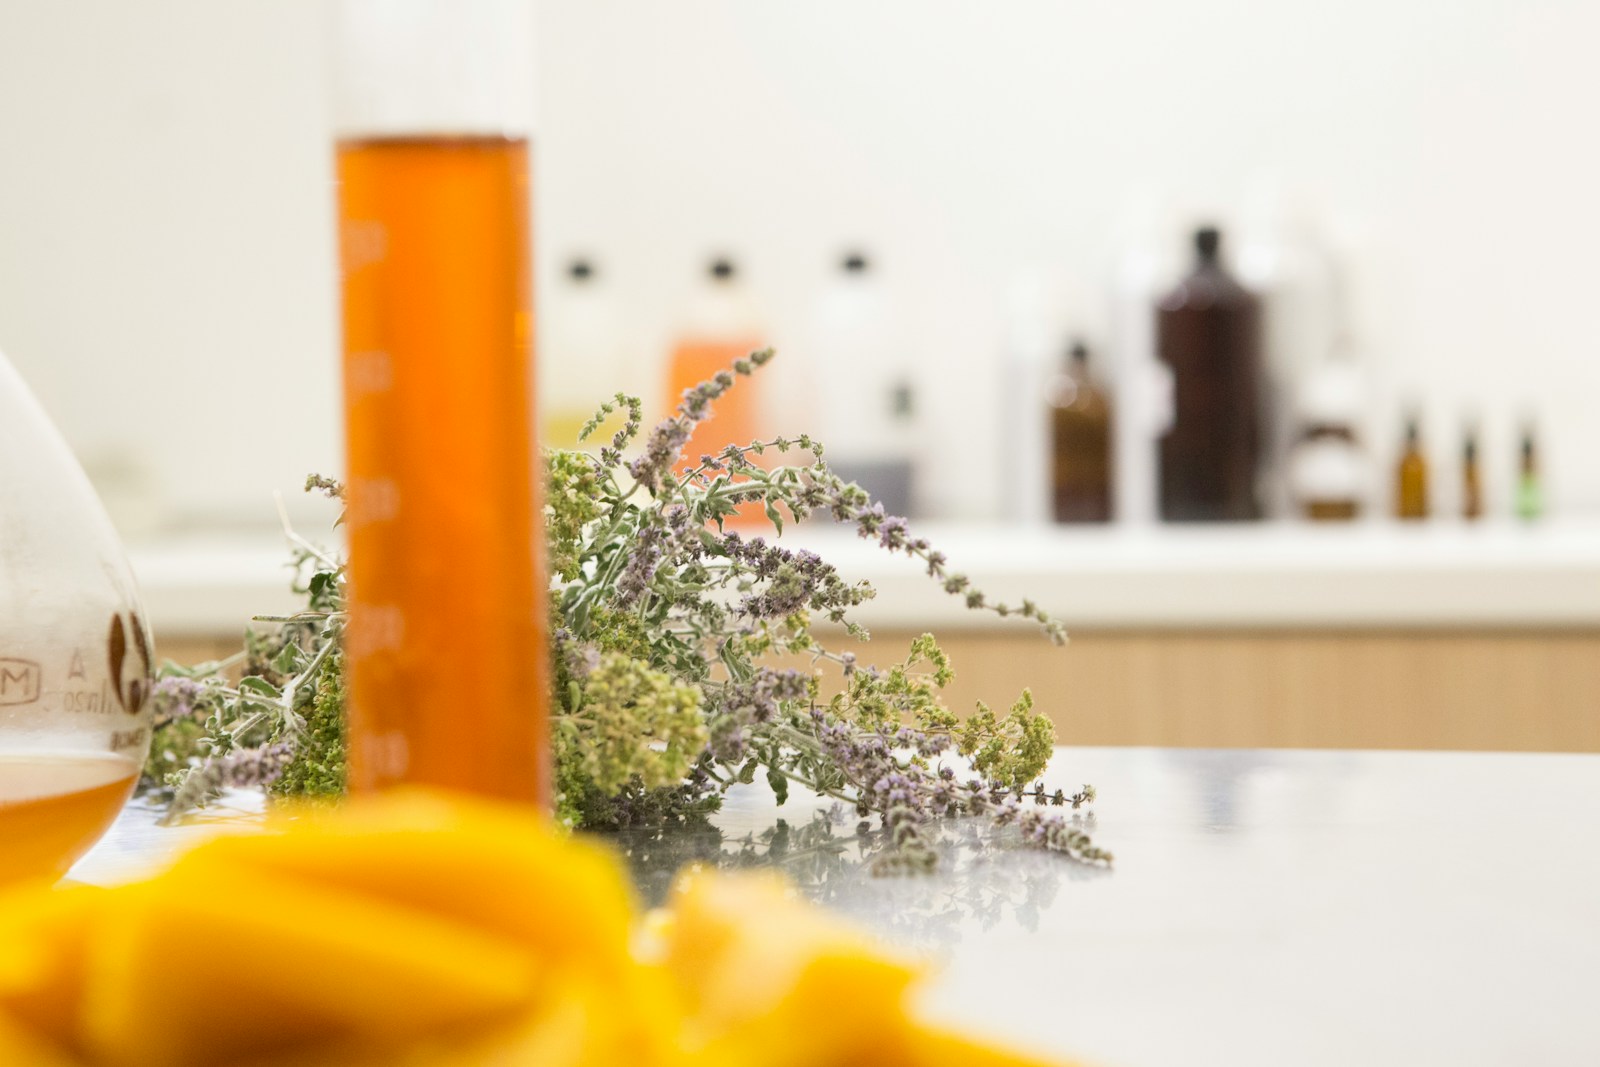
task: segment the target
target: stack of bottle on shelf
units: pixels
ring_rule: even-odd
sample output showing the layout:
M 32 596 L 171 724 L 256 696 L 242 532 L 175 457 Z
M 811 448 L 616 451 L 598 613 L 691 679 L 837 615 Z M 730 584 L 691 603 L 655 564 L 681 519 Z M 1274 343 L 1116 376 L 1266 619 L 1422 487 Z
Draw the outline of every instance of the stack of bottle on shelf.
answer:
M 1194 266 L 1151 310 L 1146 353 L 1123 351 L 1118 385 L 1133 401 L 1116 415 L 1135 424 L 1131 433 L 1114 433 L 1113 400 L 1090 372 L 1088 348 L 1074 339 L 1048 402 L 1051 465 L 1048 480 L 1053 519 L 1061 523 L 1100 522 L 1141 513 L 1136 497 L 1148 491 L 1154 498 L 1154 515 L 1164 522 L 1235 522 L 1282 516 L 1321 521 L 1348 521 L 1361 517 L 1370 500 L 1368 461 L 1361 428 L 1371 402 L 1361 372 L 1343 339 L 1330 335 L 1325 355 L 1300 362 L 1297 375 L 1283 370 L 1295 360 L 1268 360 L 1265 348 L 1273 293 L 1257 294 L 1236 281 L 1223 264 L 1221 231 L 1207 226 L 1194 232 Z M 1394 470 L 1392 516 L 1404 520 L 1424 520 L 1434 513 L 1418 419 L 1411 416 Z M 1462 450 L 1460 513 L 1465 520 L 1480 520 L 1487 511 L 1476 427 L 1468 427 Z M 1523 519 L 1538 518 L 1543 508 L 1532 426 L 1524 428 L 1514 510 Z M 1146 449 L 1154 456 L 1152 487 L 1136 477 L 1118 477 L 1117 462 L 1141 470 Z
M 1434 514 L 1430 489 L 1429 465 L 1422 446 L 1419 419 L 1414 415 L 1407 420 L 1403 448 L 1395 467 L 1394 484 L 1395 517 L 1407 521 L 1426 520 Z M 1543 494 L 1539 476 L 1535 438 L 1532 428 L 1525 428 L 1522 434 L 1513 509 L 1518 517 L 1527 520 L 1539 518 L 1543 511 Z M 1460 515 L 1464 520 L 1475 521 L 1485 517 L 1484 490 L 1476 427 L 1469 425 L 1464 434 L 1461 453 Z
M 1005 344 L 1002 485 L 1012 520 L 1064 523 L 1233 522 L 1292 518 L 1331 523 L 1382 514 L 1417 521 L 1445 511 L 1434 502 L 1419 415 L 1408 416 L 1389 479 L 1377 478 L 1372 446 L 1375 393 L 1332 292 L 1331 267 L 1302 272 L 1299 292 L 1284 267 L 1296 257 L 1246 245 L 1244 283 L 1230 271 L 1221 230 L 1206 225 L 1193 233 L 1190 265 L 1175 284 L 1159 282 L 1166 270 L 1147 263 L 1112 314 L 1113 375 L 1072 331 L 1047 286 L 1032 283 L 1014 307 Z M 698 427 L 685 453 L 691 460 L 760 438 L 808 432 L 827 444 L 827 460 L 836 473 L 863 486 L 893 514 L 919 516 L 924 468 L 935 443 L 924 433 L 917 366 L 877 264 L 858 249 L 839 256 L 813 302 L 798 357 L 779 361 L 717 403 L 714 419 Z M 547 308 L 544 424 L 547 443 L 576 448 L 578 429 L 611 390 L 643 391 L 649 418 L 669 413 L 688 389 L 772 340 L 770 324 L 732 256 L 711 256 L 677 323 L 666 358 L 646 368 L 630 363 L 622 315 L 592 258 L 570 261 Z M 1468 521 L 1492 514 L 1475 423 L 1465 431 L 1461 452 L 1459 514 Z M 1533 429 L 1524 426 L 1513 510 L 1525 519 L 1543 510 Z M 619 412 L 589 442 L 606 440 L 621 421 Z
M 915 369 L 875 266 L 862 250 L 843 253 L 815 301 L 803 359 L 779 360 L 717 401 L 712 419 L 699 425 L 684 452 L 689 460 L 761 438 L 808 433 L 826 444 L 828 464 L 837 474 L 866 488 L 891 514 L 912 515 L 919 511 L 917 468 L 921 453 Z M 663 366 L 630 366 L 620 328 L 622 318 L 597 281 L 599 269 L 590 258 L 575 259 L 566 268 L 558 297 L 549 304 L 547 349 L 554 355 L 545 368 L 545 442 L 560 447 L 579 447 L 578 432 L 606 395 L 595 395 L 596 381 L 633 391 L 654 376 L 657 386 L 643 390 L 648 417 L 660 417 L 674 410 L 686 390 L 725 371 L 737 360 L 771 342 L 768 321 L 731 255 L 710 258 L 702 278 L 680 316 Z M 604 440 L 620 422 L 620 414 L 589 438 L 590 447 Z M 759 522 L 762 508 L 751 505 L 739 518 Z

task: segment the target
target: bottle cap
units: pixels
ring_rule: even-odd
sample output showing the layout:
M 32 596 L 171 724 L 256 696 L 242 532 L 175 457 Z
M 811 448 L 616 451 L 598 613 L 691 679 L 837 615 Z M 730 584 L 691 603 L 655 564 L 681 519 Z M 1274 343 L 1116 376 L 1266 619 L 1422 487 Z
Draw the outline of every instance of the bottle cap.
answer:
M 581 282 L 589 280 L 595 273 L 593 266 L 588 260 L 580 257 L 571 261 L 568 267 L 568 274 L 573 280 Z
M 721 281 L 731 280 L 736 274 L 736 270 L 732 261 L 726 257 L 718 257 L 712 260 L 708 268 L 708 272 L 712 278 Z
M 1200 259 L 1205 262 L 1213 262 L 1217 260 L 1220 248 L 1221 238 L 1220 230 L 1213 226 L 1205 226 L 1196 230 L 1194 236 L 1194 244 Z
M 848 273 L 865 273 L 869 267 L 869 261 L 865 255 L 858 251 L 853 251 L 846 254 L 841 261 L 841 268 Z
M 900 420 L 910 419 L 915 413 L 914 388 L 908 380 L 901 379 L 891 388 L 891 410 L 894 417 Z
M 1354 431 L 1368 405 L 1366 387 L 1358 368 L 1348 360 L 1330 359 L 1320 363 L 1306 373 L 1298 389 L 1297 406 L 1299 418 L 1309 426 L 1344 427 Z
M 1067 354 L 1070 366 L 1075 370 L 1082 371 L 1086 369 L 1089 361 L 1089 349 L 1086 343 L 1081 339 L 1074 339 L 1071 343 Z

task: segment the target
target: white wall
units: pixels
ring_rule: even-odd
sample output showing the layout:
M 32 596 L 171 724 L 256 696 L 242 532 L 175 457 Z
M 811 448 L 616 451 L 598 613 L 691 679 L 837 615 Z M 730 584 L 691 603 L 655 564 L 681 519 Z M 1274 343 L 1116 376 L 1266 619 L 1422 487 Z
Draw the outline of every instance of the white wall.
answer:
M 1004 288 L 1021 266 L 1045 262 L 1076 278 L 1084 327 L 1104 331 L 1103 293 L 1132 193 L 1153 188 L 1174 205 L 1179 221 L 1238 218 L 1248 188 L 1269 172 L 1303 193 L 1357 281 L 1356 325 L 1379 374 L 1379 425 L 1394 425 L 1402 397 L 1423 396 L 1438 463 L 1451 462 L 1463 411 L 1483 413 L 1492 492 L 1503 499 L 1519 415 L 1538 413 L 1553 508 L 1600 510 L 1600 420 L 1591 415 L 1600 384 L 1592 294 L 1600 281 L 1600 154 L 1592 131 L 1600 74 L 1589 53 L 1600 32 L 1600 4 L 1521 2 L 1158 0 L 1146 3 L 814 0 L 804 4 L 702 0 L 547 0 L 541 5 L 538 245 L 546 271 L 576 250 L 596 255 L 625 300 L 641 353 L 661 350 L 696 270 L 712 248 L 740 254 L 784 341 L 796 341 L 829 264 L 847 243 L 873 249 L 906 307 L 939 427 L 936 510 L 973 516 L 997 512 L 998 361 Z M 338 463 L 335 319 L 322 9 L 313 0 L 0 0 L 0 342 L 93 465 L 120 459 L 144 466 L 175 513 L 241 518 L 270 515 L 269 493 Z

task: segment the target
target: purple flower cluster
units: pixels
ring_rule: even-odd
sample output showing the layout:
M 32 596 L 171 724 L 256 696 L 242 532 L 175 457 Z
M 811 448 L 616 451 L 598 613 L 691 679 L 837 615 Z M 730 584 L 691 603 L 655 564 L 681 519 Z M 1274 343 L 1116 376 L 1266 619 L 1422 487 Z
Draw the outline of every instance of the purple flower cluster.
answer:
M 294 755 L 292 747 L 288 744 L 280 742 L 234 751 L 220 761 L 221 774 L 224 784 L 237 788 L 267 788 L 280 777 Z
M 651 525 L 640 530 L 635 538 L 625 566 L 616 583 L 614 600 L 617 607 L 625 610 L 634 606 L 650 585 L 661 562 L 668 537 L 668 531 L 662 527 Z
M 195 678 L 173 675 L 158 679 L 152 688 L 152 702 L 157 720 L 162 722 L 193 717 L 200 708 L 207 694 L 207 686 Z
M 681 461 L 684 448 L 698 423 L 710 417 L 713 402 L 735 385 L 735 373 L 721 371 L 712 379 L 684 391 L 676 414 L 655 426 L 646 439 L 643 452 L 627 466 L 633 478 L 651 492 L 656 493 L 673 479 L 675 469 Z M 773 350 L 767 349 L 751 353 L 747 359 L 736 361 L 734 371 L 741 375 L 748 375 L 772 358 Z
M 731 531 L 721 536 L 720 549 L 730 559 L 743 565 L 755 580 L 765 583 L 764 587 L 743 597 L 739 606 L 742 613 L 752 619 L 782 618 L 804 609 L 822 612 L 835 622 L 843 621 L 848 609 L 870 599 L 873 590 L 864 584 L 851 585 L 842 579 L 835 568 L 814 553 L 804 550 L 790 550 L 769 544 L 761 537 L 746 539 Z
M 842 787 L 856 791 L 858 815 L 878 814 L 892 848 L 881 857 L 875 873 L 894 873 L 931 869 L 938 861 L 928 830 L 935 819 L 986 815 L 1001 827 L 1017 826 L 1026 844 L 1063 853 L 1086 863 L 1110 863 L 1112 854 L 1094 846 L 1088 834 L 1070 823 L 1061 811 L 1041 808 L 1049 800 L 1057 805 L 1066 801 L 1041 794 L 1035 806 L 1025 808 L 1016 792 L 998 782 L 961 781 L 950 765 L 933 762 L 950 748 L 950 738 L 905 726 L 864 730 L 830 716 L 822 708 L 812 708 L 809 723 L 824 754 L 838 770 Z
M 808 672 L 794 669 L 777 669 L 763 666 L 756 669 L 752 677 L 708 689 L 705 709 L 710 725 L 709 750 L 718 761 L 734 764 L 744 757 L 751 726 L 776 721 L 783 704 L 808 700 L 812 694 L 813 678 Z
M 586 677 L 599 666 L 600 653 L 595 647 L 580 643 L 566 627 L 559 627 L 552 633 L 553 655 L 564 666 L 570 678 L 581 679 Z

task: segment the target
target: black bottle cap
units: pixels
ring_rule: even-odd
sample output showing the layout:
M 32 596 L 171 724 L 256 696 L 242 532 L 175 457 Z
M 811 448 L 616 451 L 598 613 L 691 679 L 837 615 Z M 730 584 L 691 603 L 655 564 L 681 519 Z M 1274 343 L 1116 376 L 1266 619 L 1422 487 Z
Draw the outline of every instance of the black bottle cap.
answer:
M 1072 364 L 1079 367 L 1086 367 L 1089 359 L 1089 349 L 1086 343 L 1080 339 L 1075 339 L 1071 344 L 1068 355 Z
M 1476 461 L 1478 448 L 1477 443 L 1477 437 L 1475 431 L 1468 430 L 1463 443 L 1463 458 L 1465 463 L 1471 464 Z
M 576 281 L 583 282 L 588 281 L 595 273 L 593 265 L 586 259 L 580 257 L 572 260 L 568 266 L 568 276 Z
M 841 261 L 841 268 L 848 273 L 865 273 L 869 267 L 869 261 L 865 255 L 858 251 L 853 251 L 846 254 Z
M 1411 415 L 1407 417 L 1405 424 L 1405 440 L 1408 445 L 1414 446 L 1418 443 L 1420 435 L 1419 422 L 1417 415 Z
M 1218 258 L 1221 240 L 1221 233 L 1219 229 L 1213 226 L 1205 226 L 1196 230 L 1194 236 L 1194 244 L 1200 259 L 1204 262 L 1215 262 Z
M 909 419 L 915 415 L 915 396 L 912 384 L 908 381 L 902 379 L 894 385 L 891 391 L 891 410 L 894 417 L 898 419 Z
M 708 272 L 712 278 L 722 281 L 731 280 L 736 274 L 736 269 L 732 261 L 726 257 L 718 257 L 713 259 L 708 268 Z

